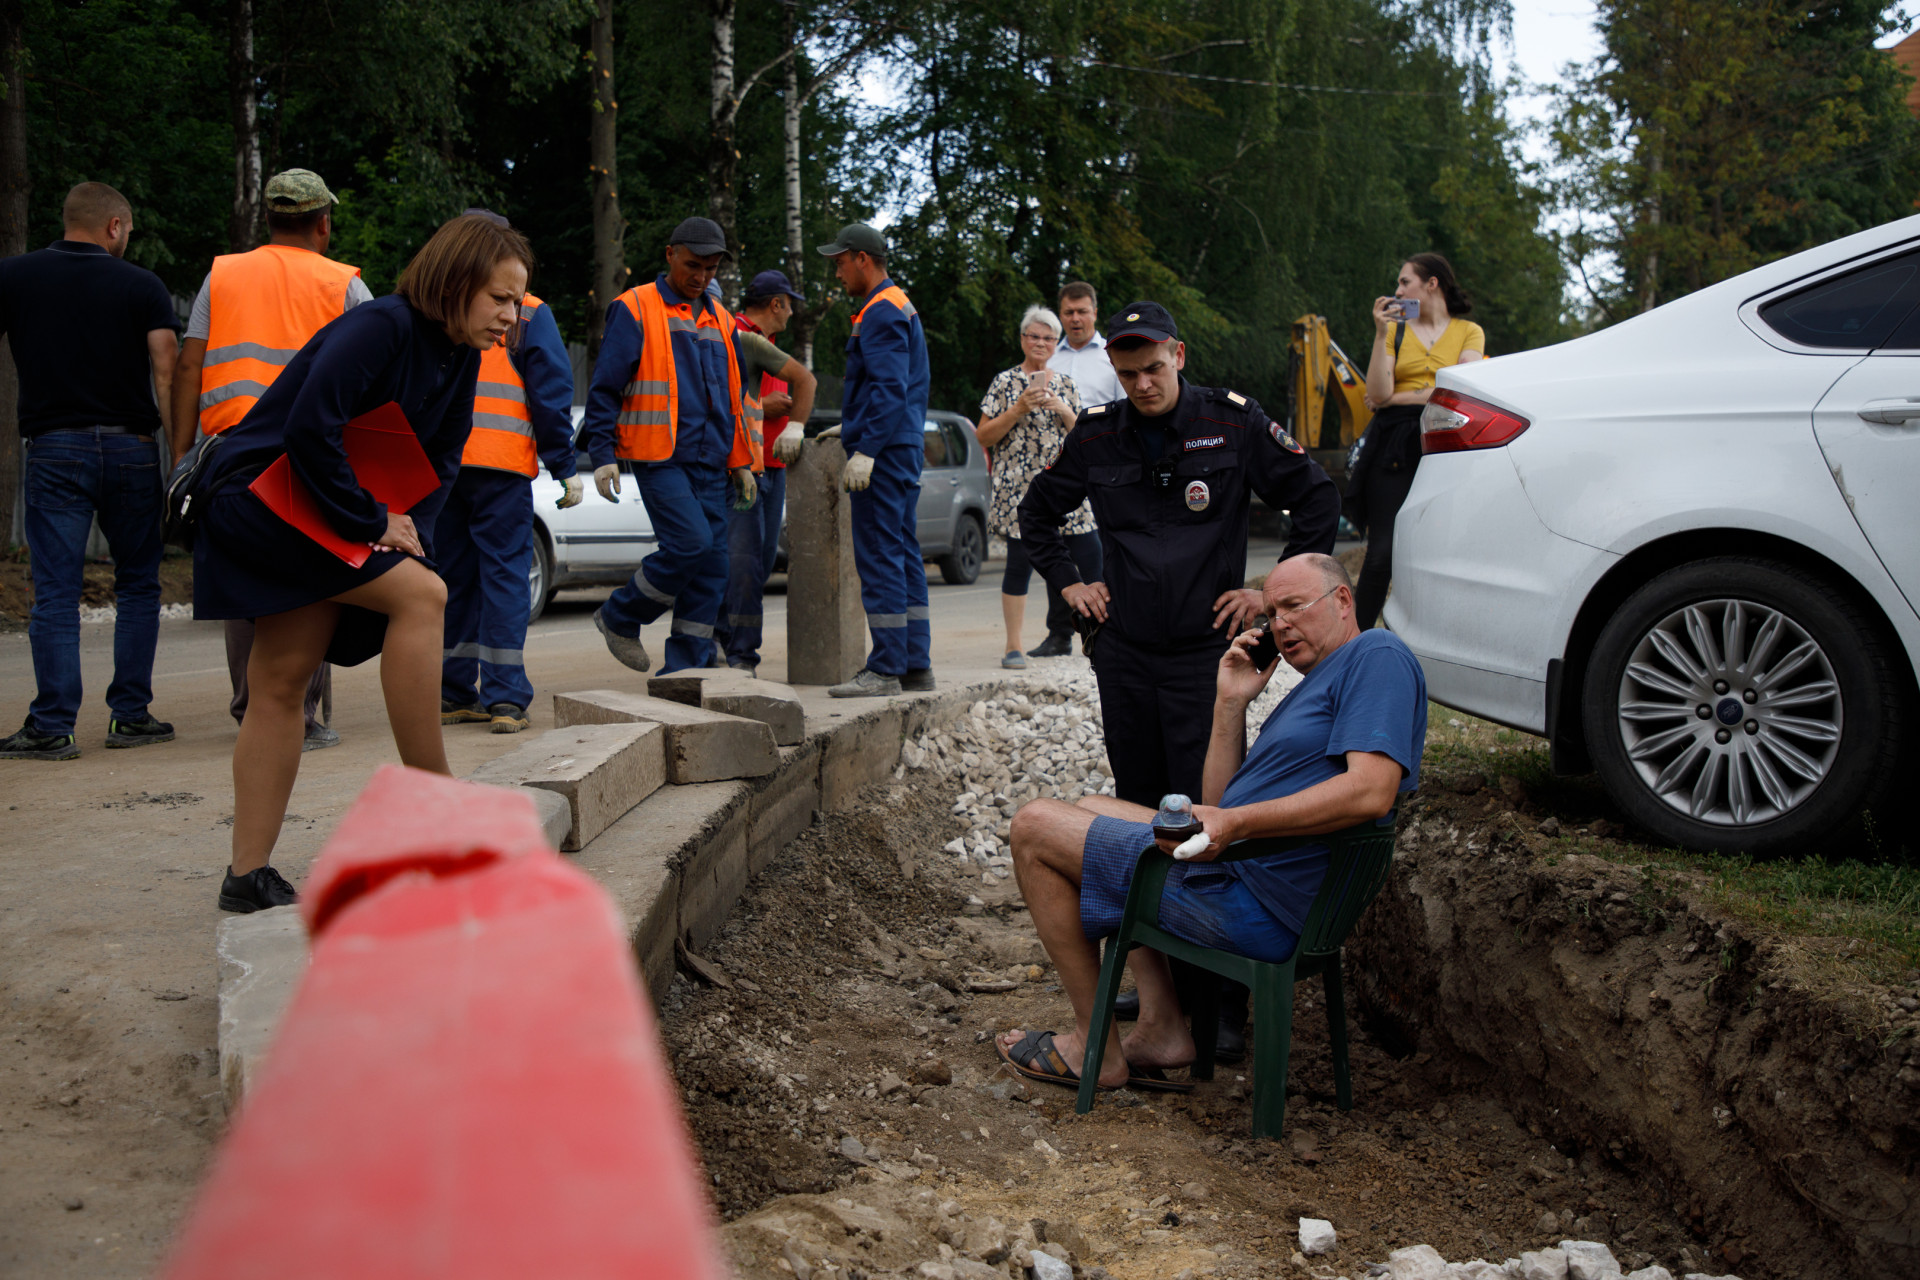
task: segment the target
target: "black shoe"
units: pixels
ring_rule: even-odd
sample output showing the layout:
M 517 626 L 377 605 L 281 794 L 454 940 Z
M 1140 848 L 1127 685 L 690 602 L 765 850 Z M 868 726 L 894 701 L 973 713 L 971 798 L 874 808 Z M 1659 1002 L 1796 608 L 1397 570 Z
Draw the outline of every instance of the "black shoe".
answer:
M 243 876 L 235 876 L 230 869 L 224 878 L 217 903 L 222 910 L 239 913 L 249 913 L 298 903 L 297 892 L 272 865 L 265 865 Z
M 1071 654 L 1071 634 L 1049 633 L 1045 639 L 1032 650 L 1027 651 L 1028 657 L 1046 657 L 1067 656 Z
M 105 746 L 110 749 L 123 749 L 172 741 L 175 737 L 174 727 L 169 723 L 161 722 L 145 712 L 139 719 L 110 717 Z
M 498 734 L 516 733 L 529 728 L 530 721 L 524 708 L 516 704 L 503 702 L 493 704 L 489 709 L 491 716 L 491 733 Z
M 900 679 L 900 687 L 903 692 L 928 692 L 936 690 L 936 681 L 931 668 L 909 669 Z
M 1140 1007 L 1140 999 L 1137 991 L 1130 991 L 1118 995 L 1113 1006 L 1113 1018 L 1118 1021 L 1137 1021 Z
M 488 723 L 492 718 L 488 711 L 478 703 L 462 704 L 443 698 L 441 702 L 441 724 L 446 725 L 462 723 Z
M 33 759 L 57 761 L 78 758 L 81 753 L 74 734 L 46 735 L 38 733 L 28 721 L 19 731 L 0 741 L 0 759 Z

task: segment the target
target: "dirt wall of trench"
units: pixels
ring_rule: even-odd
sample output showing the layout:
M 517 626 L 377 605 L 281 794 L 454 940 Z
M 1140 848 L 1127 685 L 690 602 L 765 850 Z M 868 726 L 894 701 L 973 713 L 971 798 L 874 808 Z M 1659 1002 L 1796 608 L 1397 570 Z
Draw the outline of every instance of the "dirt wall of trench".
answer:
M 1703 885 L 1586 855 L 1547 857 L 1517 833 L 1497 834 L 1430 806 L 1404 822 L 1393 876 L 1349 945 L 1349 972 L 1362 1018 L 1376 1035 L 1425 1052 L 1462 1087 L 1486 1089 L 1564 1150 L 1594 1151 L 1659 1180 L 1702 1243 L 1748 1280 L 1920 1276 L 1920 1052 L 1915 1018 L 1887 993 L 1817 993 L 1799 979 L 1780 942 L 1757 937 L 1706 905 Z

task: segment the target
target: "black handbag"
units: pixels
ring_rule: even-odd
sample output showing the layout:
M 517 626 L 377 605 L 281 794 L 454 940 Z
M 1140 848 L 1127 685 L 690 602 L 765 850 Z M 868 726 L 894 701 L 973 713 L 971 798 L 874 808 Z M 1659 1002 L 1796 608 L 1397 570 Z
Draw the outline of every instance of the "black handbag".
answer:
M 163 520 L 163 540 L 187 550 L 192 550 L 196 530 L 206 499 L 211 496 L 207 484 L 212 461 L 225 437 L 224 433 L 210 436 L 200 435 L 172 470 L 167 486 Z

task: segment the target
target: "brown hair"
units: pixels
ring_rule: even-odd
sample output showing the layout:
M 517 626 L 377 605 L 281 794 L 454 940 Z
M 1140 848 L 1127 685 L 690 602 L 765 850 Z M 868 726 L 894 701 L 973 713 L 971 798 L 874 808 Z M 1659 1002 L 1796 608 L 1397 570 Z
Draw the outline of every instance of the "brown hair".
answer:
M 1405 261 L 1426 281 L 1438 281 L 1451 316 L 1466 316 L 1472 312 L 1472 303 L 1458 284 L 1451 263 L 1442 255 L 1435 252 L 1424 252 L 1409 256 Z
M 1059 291 L 1058 300 L 1062 305 L 1066 300 L 1085 298 L 1097 309 L 1097 295 L 1093 286 L 1083 281 L 1075 281 L 1064 285 Z
M 65 226 L 90 231 L 102 230 L 113 217 L 118 216 L 131 223 L 133 215 L 129 201 L 115 188 L 101 182 L 83 182 L 74 186 L 67 195 L 63 207 L 63 222 Z
M 479 213 L 466 213 L 452 219 L 441 226 L 401 272 L 395 291 L 417 310 L 441 326 L 465 324 L 465 311 L 473 295 L 485 287 L 500 262 L 517 258 L 531 273 L 535 260 L 526 238 L 510 227 Z

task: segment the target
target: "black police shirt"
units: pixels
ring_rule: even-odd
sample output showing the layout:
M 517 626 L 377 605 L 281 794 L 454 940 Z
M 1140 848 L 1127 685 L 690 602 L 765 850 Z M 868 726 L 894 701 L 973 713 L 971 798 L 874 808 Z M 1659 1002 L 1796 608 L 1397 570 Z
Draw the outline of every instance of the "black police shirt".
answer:
M 1178 403 L 1171 413 L 1142 420 L 1127 399 L 1085 409 L 1052 465 L 1035 478 L 1020 506 L 1021 537 L 1035 568 L 1057 589 L 1081 581 L 1058 527 L 1083 500 L 1090 501 L 1105 552 L 1104 580 L 1111 596 L 1107 627 L 1136 645 L 1168 649 L 1225 639 L 1212 625 L 1218 596 L 1245 584 L 1249 495 L 1256 492 L 1269 507 L 1291 512 L 1292 534 L 1282 558 L 1305 552 L 1332 553 L 1339 515 L 1338 490 L 1300 445 L 1254 401 L 1230 390 L 1191 385 L 1183 379 Z M 1163 427 L 1165 440 L 1156 458 L 1145 437 Z

